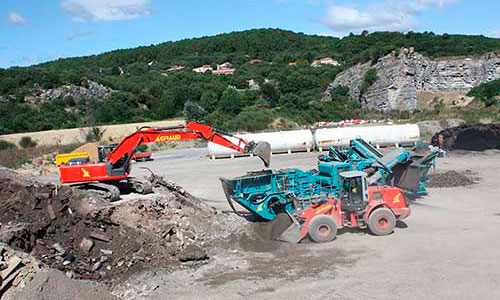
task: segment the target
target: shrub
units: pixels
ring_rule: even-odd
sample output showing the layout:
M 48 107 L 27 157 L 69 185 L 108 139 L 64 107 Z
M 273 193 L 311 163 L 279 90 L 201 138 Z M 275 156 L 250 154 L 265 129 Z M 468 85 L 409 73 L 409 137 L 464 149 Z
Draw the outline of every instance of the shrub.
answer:
M 136 147 L 136 152 L 140 152 L 139 153 L 143 152 L 147 152 L 148 148 L 148 145 L 140 145 Z
M 243 130 L 253 132 L 262 130 L 267 129 L 269 125 L 274 119 L 274 115 L 272 111 L 268 109 L 254 110 L 256 109 L 247 109 L 243 111 L 234 118 L 228 122 L 228 127 L 232 130 Z
M 22 148 L 32 148 L 36 147 L 37 143 L 37 142 L 33 140 L 30 136 L 24 136 L 20 139 L 19 144 Z
M 106 130 L 107 129 L 96 126 L 93 126 L 85 128 L 80 128 L 80 133 L 83 138 L 86 142 L 97 142 L 101 140 Z
M 484 103 L 485 106 L 488 107 L 500 104 L 500 101 L 497 99 L 500 94 L 500 79 L 481 84 L 479 86 L 475 87 L 468 92 L 467 96 L 475 97 L 475 100 Z
M 0 140 L 0 150 L 3 150 L 12 148 L 16 148 L 16 145 L 12 143 L 2 140 Z
M 362 95 L 366 92 L 369 87 L 375 83 L 378 78 L 376 70 L 377 69 L 371 68 L 367 70 L 363 78 L 363 81 L 361 85 L 360 91 L 360 95 Z

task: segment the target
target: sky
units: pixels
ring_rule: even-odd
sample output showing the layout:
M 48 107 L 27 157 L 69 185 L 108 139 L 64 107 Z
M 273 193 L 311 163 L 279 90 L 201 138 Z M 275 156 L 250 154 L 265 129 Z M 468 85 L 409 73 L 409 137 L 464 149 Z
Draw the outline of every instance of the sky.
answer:
M 342 37 L 352 32 L 358 34 L 365 29 L 370 32 L 379 31 L 431 31 L 438 33 L 482 34 L 487 36 L 500 38 L 500 0 L 287 0 L 94 0 L 0 0 L 0 45 L 0 69 L 15 66 L 27 66 L 61 58 L 96 54 L 117 49 L 130 48 L 183 39 L 258 28 L 280 28 L 304 33 Z

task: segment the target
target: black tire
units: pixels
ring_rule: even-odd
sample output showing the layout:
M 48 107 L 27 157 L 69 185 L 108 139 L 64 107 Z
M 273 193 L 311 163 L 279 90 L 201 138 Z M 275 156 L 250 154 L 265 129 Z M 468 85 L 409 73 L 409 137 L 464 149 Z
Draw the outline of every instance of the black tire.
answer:
M 374 235 L 381 236 L 391 234 L 394 230 L 396 223 L 396 219 L 392 211 L 386 208 L 377 208 L 371 213 L 368 219 L 368 227 Z
M 330 242 L 330 241 L 334 240 L 337 234 L 337 226 L 335 221 L 333 217 L 329 215 L 318 215 L 313 218 L 309 224 L 308 233 L 311 240 L 318 243 Z
M 290 227 L 293 223 L 287 213 L 279 213 L 274 220 L 271 221 L 271 225 L 270 238 L 271 240 L 275 240 L 279 237 L 280 237 L 283 232 Z

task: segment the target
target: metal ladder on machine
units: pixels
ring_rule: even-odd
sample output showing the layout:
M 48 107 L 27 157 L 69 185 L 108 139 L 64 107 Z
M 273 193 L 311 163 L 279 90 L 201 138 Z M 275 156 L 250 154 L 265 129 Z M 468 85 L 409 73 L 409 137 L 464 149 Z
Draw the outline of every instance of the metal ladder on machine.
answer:
M 299 211 L 303 210 L 307 208 L 313 204 L 317 203 L 325 199 L 326 195 L 320 193 L 318 194 L 314 193 L 315 185 L 309 182 L 307 183 L 301 182 L 300 184 L 300 191 L 304 191 L 305 192 L 300 195 L 296 195 L 294 194 L 296 201 L 296 209 Z

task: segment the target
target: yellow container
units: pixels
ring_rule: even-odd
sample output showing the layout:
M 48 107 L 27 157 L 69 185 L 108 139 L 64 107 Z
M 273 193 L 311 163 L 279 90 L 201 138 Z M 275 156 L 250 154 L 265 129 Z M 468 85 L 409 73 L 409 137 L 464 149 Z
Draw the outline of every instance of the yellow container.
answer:
M 89 158 L 89 153 L 87 152 L 78 152 L 74 153 L 60 154 L 56 155 L 56 165 L 59 166 L 64 163 L 67 163 L 70 159 L 77 158 Z

